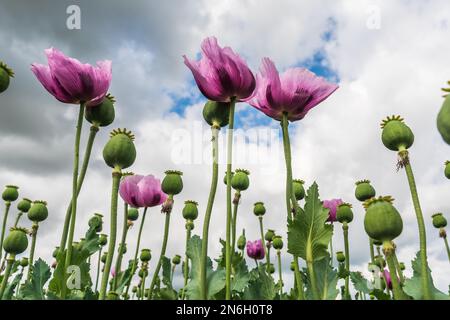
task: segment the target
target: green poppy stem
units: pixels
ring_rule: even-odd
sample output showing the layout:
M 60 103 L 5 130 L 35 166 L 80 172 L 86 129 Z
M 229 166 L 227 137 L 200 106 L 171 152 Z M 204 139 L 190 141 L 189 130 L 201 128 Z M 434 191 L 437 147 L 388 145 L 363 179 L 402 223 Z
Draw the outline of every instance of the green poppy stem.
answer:
M 11 203 L 8 201 L 6 201 L 5 204 L 5 212 L 3 217 L 2 228 L 0 239 L 0 253 L 3 249 L 3 244 L 5 235 L 7 220 Z
M 429 279 L 428 264 L 427 259 L 426 236 L 425 225 L 417 191 L 414 175 L 411 166 L 410 161 L 407 150 L 400 150 L 399 155 L 403 160 L 405 170 L 407 177 L 410 189 L 417 220 L 419 232 L 420 249 L 421 265 L 421 283 L 424 300 L 431 300 L 433 297 L 431 291 L 431 287 Z
M 450 250 L 448 242 L 447 237 L 443 237 L 447 253 L 449 261 L 450 261 Z
M 316 276 L 314 266 L 314 262 L 311 260 L 307 259 L 306 261 L 307 265 L 308 273 L 311 284 L 311 289 L 313 294 L 314 300 L 321 300 L 320 295 L 318 290 Z
M 184 283 L 182 295 L 181 300 L 183 300 L 185 299 L 185 295 L 186 287 L 188 282 L 189 272 L 189 260 L 187 254 L 187 250 L 189 241 L 191 237 L 191 229 L 189 225 L 186 229 L 186 250 L 184 266 Z
M 394 250 L 392 254 L 393 258 L 393 259 L 397 273 L 400 280 L 400 284 L 403 284 L 405 280 L 404 276 L 402 271 L 396 254 Z
M 141 286 L 141 295 L 140 300 L 144 300 L 145 296 L 145 283 L 147 274 L 146 269 L 143 269 L 143 274 Z
M 99 130 L 99 127 L 93 124 L 90 128 L 90 132 L 86 146 L 83 161 L 77 183 L 77 198 L 80 192 L 85 178 L 88 167 L 93 145 L 96 135 Z M 71 217 L 72 209 L 72 198 L 66 211 L 63 230 L 60 242 L 60 248 L 61 252 L 65 250 Z
M 15 255 L 9 254 L 7 261 L 7 264 L 5 272 L 3 276 L 3 278 L 0 289 L 0 300 L 3 300 L 3 295 L 7 286 L 8 280 L 10 276 L 13 265 L 15 261 Z
M 236 244 L 236 233 L 237 215 L 239 203 L 241 197 L 241 193 L 238 189 L 235 193 L 235 197 L 233 201 L 233 207 L 232 226 L 232 239 L 231 241 L 232 245 L 231 256 L 231 260 L 233 260 L 233 256 L 235 252 Z
M 14 227 L 18 227 L 17 226 L 20 220 L 23 215 L 23 212 L 19 212 L 16 218 L 14 225 Z
M 95 291 L 93 292 L 97 292 L 98 288 L 98 284 L 100 272 L 101 260 L 101 258 L 103 247 L 100 247 L 99 253 L 98 255 L 97 272 L 95 284 Z
M 99 300 L 105 300 L 109 276 L 113 259 L 115 249 L 117 232 L 117 216 L 118 194 L 120 181 L 121 177 L 121 173 L 120 169 L 114 169 L 112 176 L 112 185 L 110 221 L 110 232 L 109 239 L 108 252 L 102 276 L 102 279 L 100 291 Z
M 31 273 L 33 270 L 34 255 L 35 251 L 36 242 L 38 227 L 39 229 L 38 223 L 34 222 L 33 222 L 31 235 L 32 239 L 29 257 L 29 264 L 27 277 L 27 281 L 29 281 L 31 278 Z
M 394 252 L 394 249 L 391 242 L 389 241 L 388 241 L 383 243 L 386 260 L 388 267 L 392 284 L 392 288 L 393 294 L 395 300 L 407 300 L 408 298 L 406 294 L 403 291 L 400 284 L 398 279 L 393 256 Z M 388 288 L 387 282 L 386 284 L 387 288 Z
M 72 249 L 72 245 L 74 236 L 76 216 L 77 204 L 77 188 L 79 164 L 79 150 L 81 133 L 82 129 L 83 119 L 85 108 L 85 102 L 80 103 L 78 118 L 76 128 L 75 140 L 74 147 L 73 170 L 72 183 L 72 193 L 71 210 L 67 252 L 65 257 L 64 272 L 64 284 L 62 290 L 62 297 L 64 300 L 67 290 L 66 282 L 67 274 L 67 267 L 71 264 Z M 64 252 L 65 244 L 62 246 L 60 246 L 60 250 Z M 66 224 L 64 227 L 67 228 Z
M 231 187 L 232 159 L 233 134 L 234 126 L 234 121 L 235 105 L 236 99 L 232 97 L 230 104 L 229 125 L 227 135 L 227 176 L 226 199 L 227 212 L 226 219 L 226 264 L 225 295 L 226 301 L 231 299 L 231 240 L 231 228 L 232 210 Z
M 115 268 L 116 276 L 114 277 L 113 286 L 113 291 L 115 291 L 117 287 L 117 284 L 119 273 L 121 269 L 122 259 L 124 254 L 125 248 L 126 239 L 129 228 L 128 221 L 128 204 L 124 202 L 124 216 L 122 234 L 121 241 L 119 247 L 119 251 L 118 256 L 116 260 Z
M 345 278 L 345 299 L 347 300 L 351 300 L 351 298 L 349 286 L 349 282 L 350 276 L 349 277 L 350 269 L 350 256 L 349 251 L 348 230 L 348 226 L 347 222 L 344 222 L 343 225 L 344 244 L 345 250 L 345 267 L 347 272 L 347 276 Z
M 298 292 L 298 300 L 305 300 L 304 294 L 304 290 L 303 281 L 301 276 L 299 267 L 298 258 L 297 256 L 294 256 L 294 267 L 295 281 L 295 285 Z
M 329 246 L 330 250 L 330 263 L 331 267 L 334 267 L 334 261 L 333 244 L 333 239 L 331 235 Z
M 208 244 L 209 228 L 214 201 L 217 188 L 218 178 L 218 158 L 219 154 L 218 145 L 218 137 L 220 128 L 215 126 L 211 126 L 212 134 L 212 156 L 213 160 L 212 167 L 212 177 L 210 190 L 204 219 L 202 237 L 202 249 L 201 254 L 200 275 L 200 279 L 201 299 L 206 300 L 207 298 L 207 260 Z
M 370 251 L 371 263 L 373 264 L 375 260 L 374 249 L 373 239 L 369 238 L 369 245 Z
M 261 240 L 263 247 L 266 259 L 266 263 L 267 263 L 266 267 L 267 271 L 269 268 L 268 251 L 265 242 L 264 235 L 263 220 L 263 216 L 258 216 L 260 231 Z
M 132 269 L 130 278 L 127 284 L 127 289 L 126 287 L 125 295 L 127 295 L 128 294 L 131 283 L 132 278 L 134 275 L 137 268 L 138 261 L 138 255 L 140 247 L 141 237 L 145 220 L 146 215 L 148 207 L 145 207 L 144 210 L 141 221 L 138 234 L 137 243 L 134 256 Z
M 170 217 L 171 213 L 169 212 L 167 213 L 166 214 L 165 221 L 164 234 L 161 251 L 157 265 L 152 278 L 151 284 L 149 289 L 148 300 L 151 300 L 153 292 L 154 287 L 156 283 L 156 280 L 159 274 L 160 268 L 161 270 L 162 260 L 165 255 L 168 241 L 169 231 L 170 221 Z M 169 199 L 172 199 L 172 196 L 169 195 Z
M 283 285 L 284 287 L 282 276 L 282 270 L 281 255 L 281 251 L 279 250 L 277 250 L 277 254 L 278 266 L 279 275 L 280 293 L 280 301 L 283 293 Z

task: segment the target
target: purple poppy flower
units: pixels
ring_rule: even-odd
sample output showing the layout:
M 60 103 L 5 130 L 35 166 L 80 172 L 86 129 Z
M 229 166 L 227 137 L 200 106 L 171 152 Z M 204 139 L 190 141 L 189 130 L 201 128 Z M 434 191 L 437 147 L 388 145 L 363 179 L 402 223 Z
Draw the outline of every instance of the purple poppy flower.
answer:
M 106 95 L 109 88 L 112 76 L 111 65 L 111 61 L 107 60 L 98 62 L 96 67 L 82 63 L 76 59 L 66 56 L 60 51 L 54 48 L 44 50 L 47 57 L 48 65 L 33 63 L 31 67 L 32 71 L 47 91 L 51 93 L 56 99 L 64 103 L 77 104 L 84 102 L 89 106 L 94 106 L 100 104 Z
M 221 48 L 218 44 L 216 37 L 210 37 L 203 40 L 201 47 L 202 51 L 202 57 L 199 61 L 189 60 L 185 55 L 183 56 L 185 65 L 191 70 L 198 87 L 204 96 L 211 100 L 221 102 L 229 102 L 231 98 L 235 98 L 239 101 L 250 98 L 254 91 L 256 82 L 253 74 L 244 60 L 229 47 Z
M 119 193 L 123 200 L 131 206 L 136 208 L 143 207 L 151 207 L 159 205 L 163 203 L 167 199 L 167 195 L 161 190 L 161 184 L 159 179 L 157 179 L 152 175 L 145 176 L 139 175 L 133 175 L 125 177 L 121 182 L 119 189 Z
M 262 241 L 261 239 L 260 239 L 253 242 L 252 241 L 248 241 L 246 246 L 247 250 L 247 255 L 251 258 L 258 260 L 264 259 L 265 255 L 265 253 Z
M 329 216 L 327 220 L 327 221 L 332 222 L 332 223 L 336 221 L 336 217 L 337 209 L 339 205 L 343 204 L 343 201 L 340 199 L 332 199 L 330 200 L 324 200 L 323 203 L 323 207 L 329 209 Z
M 277 120 L 281 120 L 284 112 L 290 121 L 295 121 L 303 119 L 309 110 L 313 108 L 330 96 L 339 87 L 335 84 L 330 83 L 323 78 L 318 76 L 306 69 L 302 68 L 290 68 L 280 75 L 273 62 L 268 58 L 263 58 L 260 72 L 256 77 L 256 87 L 254 95 L 248 101 L 249 104 L 263 112 L 268 116 Z
M 391 276 L 388 270 L 386 269 L 384 269 L 383 272 L 383 276 L 386 282 L 389 289 L 392 290 L 392 281 Z

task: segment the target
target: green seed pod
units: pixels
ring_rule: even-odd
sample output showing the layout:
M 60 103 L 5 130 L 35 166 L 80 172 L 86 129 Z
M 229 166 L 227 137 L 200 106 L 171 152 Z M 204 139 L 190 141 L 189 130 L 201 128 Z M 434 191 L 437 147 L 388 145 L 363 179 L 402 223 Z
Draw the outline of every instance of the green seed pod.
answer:
M 250 172 L 244 169 L 236 169 L 234 174 L 231 180 L 231 184 L 232 188 L 239 191 L 243 191 L 249 188 L 249 181 L 248 174 L 249 176 Z
M 92 106 L 86 107 L 85 116 L 86 120 L 93 125 L 99 127 L 104 127 L 110 125 L 114 121 L 115 117 L 115 110 L 114 106 L 115 100 L 113 96 L 108 93 L 100 104 L 96 106 Z
M 339 205 L 337 209 L 336 214 L 337 221 L 338 221 L 341 223 L 350 223 L 353 219 L 352 205 L 347 203 L 342 203 L 344 204 Z
M 211 126 L 218 128 L 228 125 L 229 120 L 230 106 L 230 102 L 223 102 L 207 101 L 203 109 L 203 116 L 206 122 Z
M 291 271 L 295 271 L 295 261 L 291 261 L 290 268 Z
M 193 230 L 194 228 L 194 222 L 190 220 L 187 220 L 185 226 L 186 230 L 187 229 Z
M 437 126 L 438 130 L 441 135 L 443 140 L 448 144 L 450 144 L 450 100 L 449 95 L 447 95 L 439 112 L 437 118 Z
M 298 201 L 302 200 L 305 196 L 304 181 L 302 180 L 296 179 L 294 180 L 293 181 L 293 190 L 296 200 Z
M 5 188 L 4 192 L 2 194 L 2 199 L 7 202 L 12 202 L 16 200 L 17 200 L 18 196 L 19 196 L 18 191 L 19 188 L 16 186 L 11 185 L 7 185 Z
M 400 214 L 392 204 L 393 200 L 390 196 L 384 197 L 374 198 L 367 200 L 364 204 L 366 211 L 364 222 L 366 233 L 373 239 L 379 240 L 383 242 L 393 240 L 400 235 L 403 229 L 403 222 Z
M 376 193 L 375 189 L 371 185 L 369 180 L 362 180 L 356 182 L 355 196 L 359 201 L 363 202 L 375 196 L 377 194 Z
M 149 249 L 142 249 L 141 252 L 140 256 L 140 260 L 143 262 L 147 262 L 151 260 L 152 256 L 151 254 L 151 250 Z
M 102 231 L 103 227 L 103 215 L 102 215 L 99 213 L 95 213 L 94 216 L 89 219 L 88 224 L 90 228 L 95 228 L 95 231 L 98 233 Z
M 277 235 L 273 237 L 272 240 L 273 245 L 274 249 L 279 250 L 281 250 L 283 247 L 283 241 L 281 236 Z
M 271 229 L 268 229 L 267 232 L 266 232 L 264 237 L 266 241 L 271 242 L 273 238 L 275 235 L 275 231 Z
M 270 262 L 268 269 L 269 273 L 272 274 L 275 272 L 275 268 L 273 264 L 271 263 Z
M 404 262 L 400 262 L 399 264 L 400 268 L 401 271 L 402 269 L 402 271 L 406 269 Z
M 196 201 L 188 200 L 186 202 L 185 200 L 185 205 L 182 211 L 182 214 L 184 219 L 194 221 L 198 216 L 198 204 Z
M 105 146 L 103 150 L 103 157 L 106 164 L 110 167 L 116 169 L 124 169 L 129 167 L 135 162 L 136 156 L 136 151 L 134 143 L 134 136 L 131 132 L 124 129 L 114 129 L 110 135 L 110 139 Z
M 445 164 L 445 168 L 444 172 L 447 179 L 450 179 L 450 161 L 446 161 Z
M 445 228 L 447 225 L 447 221 L 445 217 L 444 217 L 442 213 L 436 213 L 432 215 L 432 222 L 434 227 L 439 229 L 441 228 Z
M 385 147 L 393 151 L 399 151 L 403 149 L 409 149 L 412 145 L 414 141 L 414 135 L 410 128 L 405 124 L 400 116 L 392 116 L 383 121 L 381 125 L 382 129 L 382 141 Z
M 135 221 L 137 220 L 139 216 L 139 212 L 138 209 L 134 208 L 129 208 L 127 212 L 127 219 L 131 221 Z
M 6 91 L 9 86 L 11 77 L 14 77 L 14 72 L 4 63 L 0 61 L 0 93 Z
M 45 201 L 37 200 L 38 201 L 34 201 L 29 210 L 27 215 L 29 220 L 35 222 L 41 222 L 47 219 L 48 215 L 47 203 Z
M 375 239 L 371 239 L 373 240 L 373 244 L 376 246 L 381 246 L 383 244 L 382 241 Z
M 244 249 L 246 245 L 246 241 L 245 232 L 242 233 L 244 234 L 241 234 L 237 241 L 237 246 L 239 250 L 243 250 Z
M 104 252 L 101 257 L 101 262 L 104 263 L 105 263 L 107 259 L 107 254 L 109 253 L 105 252 Z
M 127 243 L 123 244 L 123 250 L 120 248 L 122 248 L 122 244 L 119 244 L 118 249 L 118 253 L 120 253 L 122 251 L 123 254 L 126 254 L 127 250 L 127 245 L 125 244 Z
M 103 247 L 104 246 L 107 244 L 107 235 L 105 234 L 100 234 L 98 242 L 99 242 L 99 245 Z
M 136 293 L 138 290 L 137 286 L 133 286 L 132 289 L 132 293 Z
M 168 195 L 176 195 L 180 193 L 182 191 L 183 187 L 182 174 L 184 174 L 180 171 L 174 170 L 167 170 L 165 173 L 166 175 L 163 180 L 161 184 L 161 187 L 162 191 Z
M 27 213 L 31 206 L 32 202 L 32 201 L 26 198 L 24 198 L 17 204 L 17 208 L 20 212 Z
M 227 172 L 225 172 L 224 179 L 225 180 L 223 180 L 225 185 L 227 185 Z M 231 175 L 231 181 L 234 175 L 234 172 L 232 170 Z
M 16 255 L 23 253 L 27 248 L 28 247 L 28 243 L 27 230 L 23 228 L 12 228 L 11 227 L 10 232 L 8 235 L 4 240 L 3 245 L 4 250 L 9 254 Z
M 181 256 L 177 254 L 177 255 L 174 256 L 172 260 L 172 263 L 176 265 L 180 264 L 181 260 Z
M 379 267 L 381 269 L 382 269 L 386 266 L 386 262 L 384 258 L 382 256 L 378 255 L 374 257 L 374 261 L 375 265 Z
M 59 246 L 55 248 L 52 254 L 53 259 L 54 258 L 58 258 L 57 257 L 59 253 Z
M 336 257 L 337 261 L 341 263 L 345 262 L 345 256 L 343 252 L 341 251 L 337 251 L 336 253 Z
M 138 276 L 142 279 L 144 276 L 144 274 L 146 278 L 148 275 L 148 270 L 146 269 L 140 269 L 138 273 Z
M 256 202 L 254 205 L 254 209 L 253 211 L 256 216 L 260 217 L 264 215 L 266 211 L 265 207 L 263 202 Z
M 29 262 L 28 258 L 26 257 L 22 257 L 19 263 L 22 268 L 24 268 L 28 266 Z

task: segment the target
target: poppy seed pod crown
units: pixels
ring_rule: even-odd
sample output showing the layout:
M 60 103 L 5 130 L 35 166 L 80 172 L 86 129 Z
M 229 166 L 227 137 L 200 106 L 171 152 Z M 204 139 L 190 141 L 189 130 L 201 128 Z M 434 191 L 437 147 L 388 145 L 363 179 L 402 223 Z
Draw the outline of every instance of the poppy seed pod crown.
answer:
M 248 170 L 242 169 L 236 169 L 234 175 L 232 176 L 231 183 L 232 188 L 239 191 L 243 191 L 249 188 L 249 179 L 248 177 L 250 173 Z
M 352 205 L 348 203 L 343 203 L 338 206 L 336 213 L 336 219 L 341 223 L 350 223 L 353 219 Z
M 229 120 L 230 106 L 230 102 L 218 102 L 209 100 L 205 104 L 203 111 L 203 116 L 205 120 L 209 125 L 218 129 L 227 125 L 228 125 Z
M 16 200 L 17 200 L 18 196 L 19 196 L 18 191 L 19 188 L 17 186 L 11 185 L 7 185 L 5 188 L 5 189 L 2 194 L 2 199 L 7 202 L 12 202 Z
M 110 167 L 114 169 L 124 169 L 130 167 L 134 162 L 136 158 L 136 149 L 134 143 L 134 136 L 131 132 L 126 129 L 122 129 L 114 129 L 110 134 L 110 139 L 105 146 L 103 150 L 103 157 L 106 164 Z
M 436 213 L 432 215 L 432 222 L 434 227 L 439 229 L 441 228 L 445 228 L 447 225 L 447 221 L 445 217 L 444 217 L 442 213 Z
M 3 242 L 3 249 L 9 254 L 13 255 L 17 255 L 22 253 L 27 249 L 28 245 L 28 238 L 27 236 L 28 232 L 26 229 L 22 228 L 12 228 L 11 227 L 10 232 Z
M 27 215 L 29 220 L 35 222 L 41 222 L 47 219 L 48 215 L 47 203 L 45 201 L 37 200 L 38 201 L 34 201 L 29 210 Z
M 162 191 L 168 195 L 175 195 L 179 194 L 182 190 L 183 188 L 183 184 L 182 177 L 183 173 L 181 171 L 173 170 L 167 170 L 165 173 L 166 175 L 163 180 L 161 184 L 161 187 Z
M 272 238 L 272 242 L 274 249 L 279 250 L 281 250 L 283 247 L 283 241 L 281 236 L 277 235 L 276 235 Z
M 298 201 L 302 200 L 305 196 L 304 183 L 304 181 L 299 179 L 294 179 L 293 182 L 293 192 L 297 201 Z
M 267 232 L 266 232 L 264 237 L 266 241 L 271 242 L 272 242 L 272 240 L 275 235 L 275 231 L 271 229 L 268 229 Z
M 385 147 L 393 151 L 400 151 L 404 149 L 409 149 L 413 145 L 414 139 L 414 135 L 410 128 L 405 124 L 403 118 L 394 115 L 390 117 L 389 116 L 382 122 L 381 126 L 382 130 L 382 141 Z
M 198 203 L 195 201 L 191 200 L 187 200 L 186 202 L 185 200 L 185 205 L 182 211 L 182 214 L 184 219 L 194 221 L 198 216 Z
M 141 252 L 140 256 L 140 260 L 143 262 L 147 262 L 151 260 L 152 256 L 151 254 L 151 250 L 149 249 L 142 249 Z
M 371 238 L 384 242 L 393 240 L 400 235 L 403 229 L 403 222 L 400 214 L 392 204 L 394 200 L 390 196 L 374 198 L 368 200 L 363 204 L 366 209 L 366 213 L 364 221 L 364 225 L 366 232 Z
M 375 196 L 376 192 L 372 185 L 371 185 L 369 180 L 361 180 L 356 182 L 355 196 L 359 201 L 363 202 Z
M 114 107 L 115 99 L 111 94 L 107 94 L 101 103 L 95 106 L 90 106 L 86 108 L 85 115 L 86 120 L 94 126 L 103 127 L 110 125 L 114 121 L 115 117 L 115 111 Z
M 263 202 L 256 202 L 254 205 L 254 209 L 253 211 L 256 216 L 261 217 L 265 214 L 266 210 Z

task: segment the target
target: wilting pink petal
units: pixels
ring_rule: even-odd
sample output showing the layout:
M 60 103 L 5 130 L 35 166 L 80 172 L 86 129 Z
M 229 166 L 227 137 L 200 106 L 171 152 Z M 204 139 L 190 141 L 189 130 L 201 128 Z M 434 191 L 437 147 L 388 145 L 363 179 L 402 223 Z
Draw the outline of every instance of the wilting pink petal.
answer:
M 31 70 L 47 91 L 51 93 L 55 98 L 64 103 L 77 104 L 84 101 L 89 106 L 95 106 L 102 102 L 109 88 L 112 76 L 111 67 L 111 61 L 106 60 L 97 63 L 96 67 L 87 64 L 83 64 L 76 59 L 66 56 L 60 51 L 54 48 L 45 49 L 49 66 L 38 64 L 32 64 Z
M 253 242 L 252 241 L 248 241 L 246 246 L 247 250 L 247 255 L 251 258 L 258 260 L 264 259 L 265 255 L 265 253 L 262 241 L 261 239 L 260 239 Z
M 202 56 L 199 61 L 191 60 L 183 56 L 185 65 L 191 70 L 198 87 L 204 96 L 211 100 L 221 102 L 229 102 L 231 98 L 235 98 L 239 101 L 250 98 L 255 88 L 255 79 L 253 74 L 244 60 L 229 47 L 221 48 L 218 44 L 216 37 L 211 37 L 204 39 L 201 46 L 202 52 Z
M 318 76 L 306 69 L 302 68 L 292 68 L 285 71 L 281 76 L 272 61 L 268 58 L 263 58 L 260 72 L 256 77 L 256 87 L 255 92 L 252 97 L 247 100 L 249 104 L 273 118 L 277 120 L 281 120 L 284 112 L 290 121 L 294 121 L 303 119 L 310 109 L 311 109 L 330 96 L 339 87 L 335 84 L 330 83 L 323 78 Z
M 166 200 L 167 196 L 161 189 L 160 180 L 155 178 L 153 175 L 144 176 L 140 175 L 132 175 L 126 177 L 121 181 L 119 189 L 119 193 L 123 200 L 131 206 L 136 208 L 143 207 L 151 207 L 156 206 L 162 204 Z
M 327 220 L 327 221 L 331 222 L 335 222 L 336 221 L 336 217 L 337 209 L 339 205 L 343 204 L 343 201 L 340 199 L 332 199 L 330 200 L 324 200 L 323 203 L 323 207 L 329 209 L 329 216 Z

